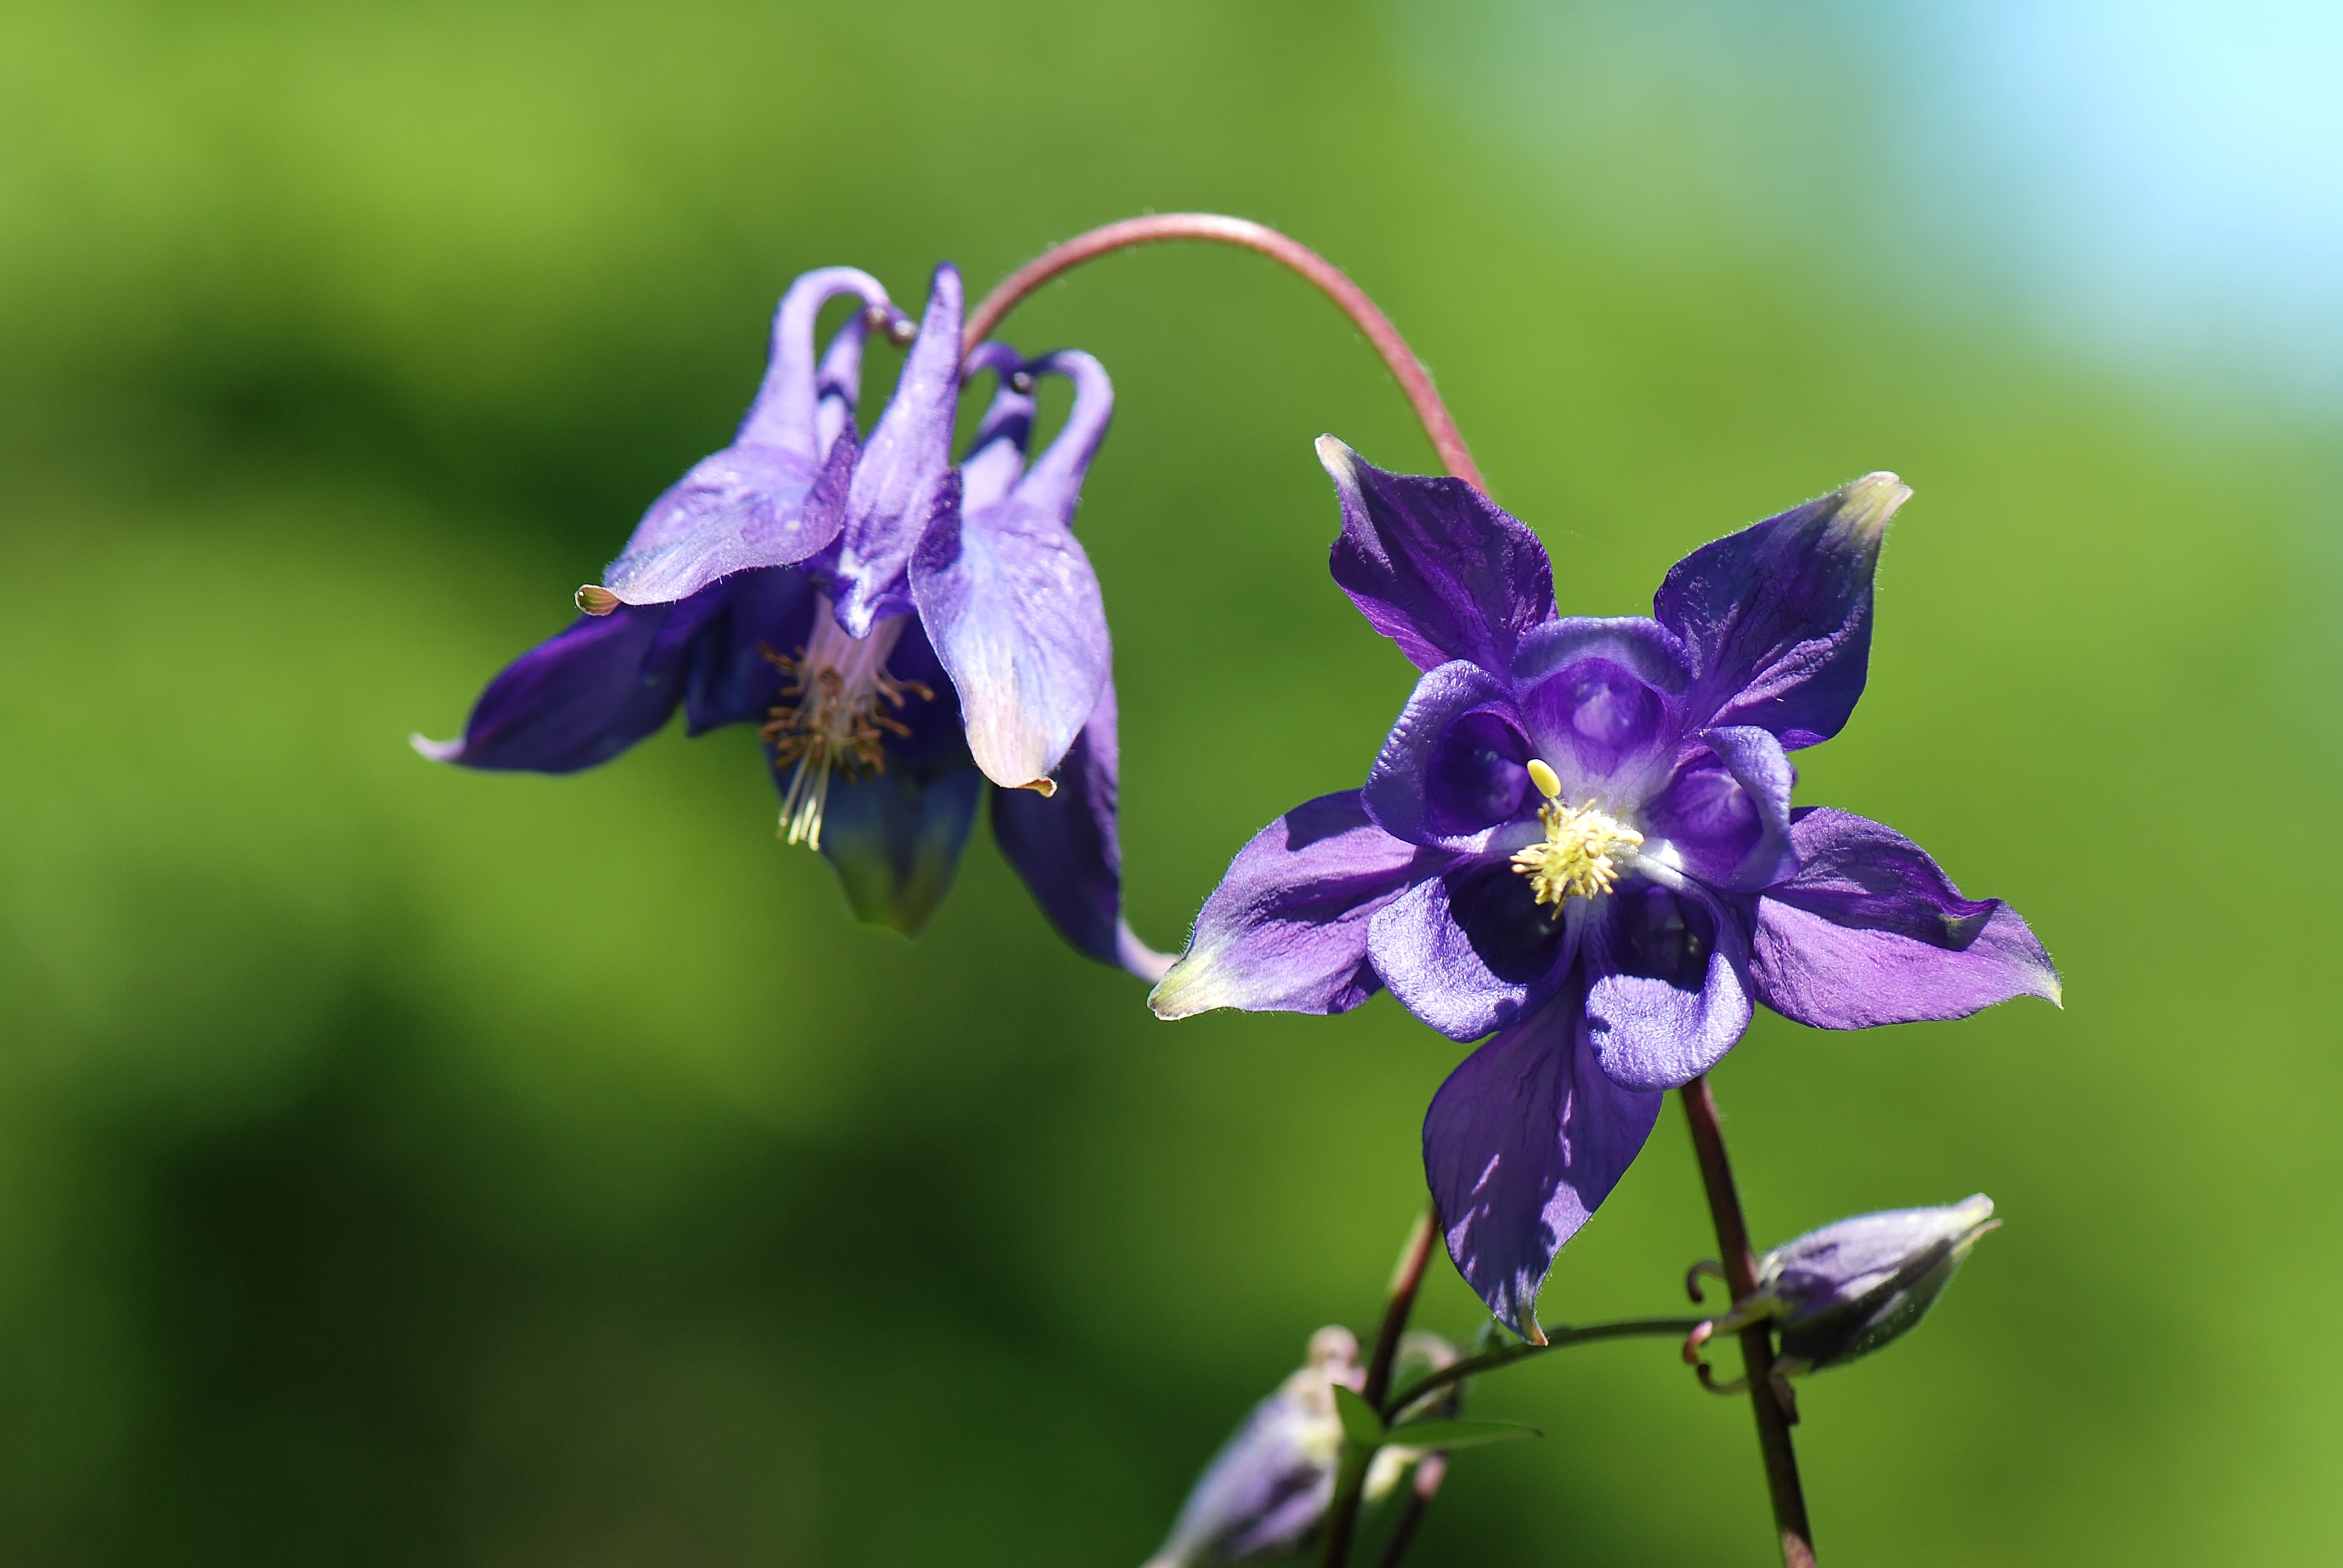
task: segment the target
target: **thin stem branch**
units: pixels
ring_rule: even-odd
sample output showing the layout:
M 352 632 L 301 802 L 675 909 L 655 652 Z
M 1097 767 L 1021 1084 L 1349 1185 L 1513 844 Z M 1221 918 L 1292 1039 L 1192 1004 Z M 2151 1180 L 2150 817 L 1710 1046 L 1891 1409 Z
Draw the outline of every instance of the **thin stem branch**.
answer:
M 1742 1331 L 1740 1336 L 1751 1398 L 1785 1568 L 1815 1568 L 1815 1553 L 1786 1414 L 1773 1385 L 1774 1353 L 1770 1323 L 1759 1322 Z M 1715 1225 L 1725 1280 L 1735 1303 L 1754 1293 L 1757 1287 L 1756 1263 L 1727 1156 L 1714 1093 L 1704 1075 L 1696 1077 L 1680 1090 Z
M 1674 1316 L 1625 1320 L 1574 1328 L 1559 1326 L 1548 1329 L 1545 1344 L 1521 1343 L 1504 1346 L 1432 1372 L 1384 1400 L 1378 1409 L 1387 1421 L 1443 1387 L 1567 1346 L 1629 1337 L 1662 1337 L 1682 1339 L 1706 1319 Z
M 1380 307 L 1339 269 L 1300 242 L 1263 225 L 1222 214 L 1180 213 L 1135 217 L 1101 226 L 1056 246 L 1018 270 L 984 297 L 966 322 L 963 353 L 972 353 L 1020 301 L 1054 277 L 1086 262 L 1121 249 L 1165 241 L 1190 240 L 1221 243 L 1252 250 L 1283 265 L 1313 284 L 1350 317 L 1383 358 L 1418 417 L 1446 472 L 1485 492 L 1485 485 L 1453 420 L 1433 386 L 1429 374 Z
M 1377 1562 L 1377 1568 L 1398 1568 L 1423 1516 L 1436 1496 L 1446 1474 L 1448 1461 L 1444 1453 L 1433 1452 L 1426 1454 L 1417 1464 L 1410 1493 Z
M 1388 1289 L 1386 1308 L 1363 1384 L 1362 1398 L 1379 1408 L 1388 1387 L 1399 1348 L 1439 1230 L 1436 1210 L 1427 1207 L 1411 1231 Z M 1346 1568 L 1363 1493 L 1364 1464 L 1346 1459 L 1334 1498 L 1331 1502 L 1322 1559 L 1324 1568 Z

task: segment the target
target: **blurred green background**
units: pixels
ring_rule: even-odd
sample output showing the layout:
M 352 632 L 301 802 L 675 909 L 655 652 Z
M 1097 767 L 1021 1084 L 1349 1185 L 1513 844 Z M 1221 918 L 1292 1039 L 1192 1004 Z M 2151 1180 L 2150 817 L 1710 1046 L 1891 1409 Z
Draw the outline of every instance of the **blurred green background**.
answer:
M 1114 1564 L 1147 1556 L 1211 1449 L 1329 1320 L 1366 1327 L 1418 1196 L 1421 1111 L 1460 1052 L 1383 1000 L 1346 1019 L 1151 1020 L 1137 985 L 1061 950 L 980 833 L 951 901 L 917 945 L 848 923 L 827 868 L 773 839 L 774 798 L 748 733 L 660 738 L 598 772 L 560 780 L 435 769 L 405 739 L 453 733 L 487 676 L 558 625 L 656 491 L 728 437 L 759 375 L 769 310 L 797 271 L 852 261 L 910 298 L 941 256 L 982 287 L 1055 238 L 1140 209 L 1222 208 L 1290 228 L 1372 289 L 1436 371 L 1500 498 L 1549 541 L 1566 610 L 1633 614 L 1689 547 L 1877 467 L 1916 486 L 1886 549 L 1871 693 L 1845 737 L 1804 757 L 1801 794 L 1899 824 L 1972 891 L 2015 900 L 2064 967 L 2069 1003 L 1845 1037 L 1763 1018 L 1716 1078 L 1755 1228 L 1766 1242 L 1852 1211 L 1991 1193 L 2006 1218 L 1921 1334 L 1806 1388 L 1801 1452 L 1826 1562 L 2299 1563 L 2342 1553 L 2343 1375 L 2336 1368 L 2336 904 L 2343 575 L 2333 18 L 2306 5 L 1589 6 L 1187 0 L 1131 4 L 9 3 L 0 15 L 0 1553 L 15 1563 Z M 1239 842 L 1289 804 L 1359 780 L 1411 677 L 1324 577 L 1335 508 L 1309 443 L 1330 429 L 1389 467 L 1430 461 L 1378 364 L 1328 307 L 1255 257 L 1182 246 L 1099 264 L 1021 310 L 1012 340 L 1097 352 L 1121 397 L 1081 518 L 1117 631 L 1133 921 L 1169 947 Z M 1772 1554 L 1746 1406 L 1704 1397 L 1664 1343 L 1573 1351 L 1484 1385 L 1476 1409 L 1545 1426 L 1547 1440 L 1463 1456 L 1419 1546 L 1423 1563 L 1761 1563 Z M 1674 1111 L 1554 1276 L 1546 1320 L 1676 1309 L 1683 1266 L 1714 1248 Z M 1467 1334 L 1474 1303 L 1443 1264 L 1425 1317 Z

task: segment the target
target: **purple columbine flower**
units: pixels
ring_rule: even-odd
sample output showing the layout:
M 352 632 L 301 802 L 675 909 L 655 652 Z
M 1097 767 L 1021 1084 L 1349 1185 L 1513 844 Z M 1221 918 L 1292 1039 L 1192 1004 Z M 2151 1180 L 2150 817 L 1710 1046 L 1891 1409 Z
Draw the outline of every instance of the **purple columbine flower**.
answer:
M 940 266 L 895 393 L 866 444 L 854 423 L 863 340 L 871 324 L 909 330 L 875 279 L 849 267 L 802 276 L 779 304 L 766 377 L 732 445 L 703 460 L 655 502 L 602 583 L 578 590 L 582 618 L 492 679 L 457 741 L 416 741 L 426 756 L 474 768 L 568 772 L 601 763 L 663 727 L 680 702 L 690 735 L 733 723 L 758 722 L 783 800 L 782 832 L 830 859 L 859 917 L 916 935 L 949 889 L 989 777 L 996 836 L 1049 918 L 1084 953 L 1154 979 L 1167 961 L 1140 944 L 1121 919 L 1115 715 L 1108 633 L 1097 579 L 1070 528 L 1083 477 L 1112 415 L 1112 387 L 1094 358 L 1067 350 L 1026 364 L 1004 344 L 981 345 L 970 366 L 996 373 L 1001 385 L 961 468 L 950 461 L 961 373 L 961 282 L 950 265 Z M 1028 467 L 1035 377 L 1069 377 L 1076 398 L 1063 430 Z M 816 359 L 814 325 L 823 304 L 843 294 L 863 302 Z
M 1556 1252 L 1612 1190 L 1653 1129 L 1663 1092 L 1708 1070 L 1742 1036 L 1756 1002 L 1816 1028 L 1956 1018 L 2022 993 L 2059 1000 L 2056 971 L 2022 920 L 2004 902 L 1967 900 L 1921 849 L 1886 827 L 1832 809 L 1792 809 L 1790 750 L 1827 739 L 1845 724 L 1866 678 L 1875 566 L 1887 519 L 1909 490 L 1880 473 L 1696 550 L 1669 571 L 1649 618 L 1559 617 L 1547 554 L 1530 529 L 1462 481 L 1385 474 L 1329 437 L 1319 447 L 1342 502 L 1332 571 L 1363 612 L 1424 672 L 1361 789 L 1308 801 L 1252 839 L 1203 907 L 1186 950 L 1151 999 L 1167 1019 L 1214 1009 L 1342 1012 L 1385 987 L 1423 1021 L 1459 1041 L 1488 1037 L 1436 1093 L 1423 1130 L 1427 1175 L 1456 1265 L 1502 1322 L 1535 1340 L 1534 1298 Z

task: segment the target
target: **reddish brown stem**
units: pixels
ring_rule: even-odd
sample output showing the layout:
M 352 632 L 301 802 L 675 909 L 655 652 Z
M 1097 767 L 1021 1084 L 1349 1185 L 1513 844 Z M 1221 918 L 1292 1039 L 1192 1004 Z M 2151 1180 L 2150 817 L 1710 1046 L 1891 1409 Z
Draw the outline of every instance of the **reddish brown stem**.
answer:
M 1054 247 L 1014 273 L 987 295 L 966 321 L 963 352 L 972 352 L 1020 301 L 1052 278 L 1085 262 L 1123 248 L 1172 240 L 1208 241 L 1247 248 L 1279 262 L 1310 281 L 1343 310 L 1382 357 L 1424 428 L 1445 471 L 1485 492 L 1486 487 L 1453 418 L 1433 385 L 1431 377 L 1383 311 L 1345 274 L 1308 247 L 1267 226 L 1223 215 L 1180 213 L 1131 218 L 1093 229 Z
M 1815 1558 L 1786 1414 L 1773 1383 L 1774 1354 L 1770 1324 L 1760 1322 L 1742 1331 L 1740 1341 L 1785 1568 L 1815 1568 Z M 1726 1284 L 1736 1302 L 1757 1290 L 1756 1263 L 1725 1149 L 1715 1098 L 1705 1076 L 1696 1077 L 1680 1090 L 1713 1218 Z
M 1399 1347 L 1439 1231 L 1437 1211 L 1428 1207 L 1409 1235 L 1389 1288 L 1386 1309 L 1361 1391 L 1362 1398 L 1379 1410 L 1387 1393 Z M 1331 1505 L 1321 1561 L 1325 1568 L 1346 1568 L 1363 1498 L 1363 1466 L 1347 1459 Z
M 1447 1467 L 1446 1454 L 1436 1452 L 1427 1454 L 1418 1463 L 1410 1494 L 1394 1525 L 1379 1559 L 1377 1568 L 1397 1568 L 1412 1543 L 1415 1532 L 1443 1482 Z

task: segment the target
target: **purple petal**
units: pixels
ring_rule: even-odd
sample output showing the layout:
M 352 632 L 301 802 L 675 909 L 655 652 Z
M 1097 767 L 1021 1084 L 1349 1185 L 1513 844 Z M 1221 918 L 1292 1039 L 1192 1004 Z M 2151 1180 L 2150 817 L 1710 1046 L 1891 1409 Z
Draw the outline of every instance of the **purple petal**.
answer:
M 1736 915 L 1694 882 L 1670 889 L 1636 877 L 1621 884 L 1586 937 L 1589 983 L 1586 1006 L 1590 1035 L 1604 1073 L 1624 1088 L 1649 1091 L 1674 1088 L 1710 1070 L 1745 1033 L 1753 1013 L 1746 939 Z
M 1050 356 L 1028 369 L 1066 374 L 1075 384 L 1075 403 L 1060 435 L 1005 496 L 988 506 L 968 506 L 940 515 L 923 538 L 910 567 L 911 589 L 925 626 L 960 696 L 971 754 L 993 782 L 1013 789 L 1043 779 L 1057 767 L 1094 709 L 1108 678 L 1111 653 L 1103 604 L 1096 575 L 1070 528 L 1081 478 L 1111 417 L 1112 391 L 1104 371 L 1091 356 L 1069 351 Z
M 996 392 L 961 462 L 963 509 L 971 510 L 991 506 L 1006 496 L 1023 471 L 1037 401 L 1030 389 L 1020 391 L 1012 377 L 1025 364 L 1013 347 L 990 338 L 963 361 L 962 377 L 990 370 L 1000 379 Z
M 1793 749 L 1825 740 L 1843 728 L 1862 691 L 1866 676 L 1875 563 L 1887 520 L 1911 492 L 1893 474 L 1875 473 L 1807 504 L 1704 547 L 1672 568 L 1655 598 L 1655 615 L 1692 649 L 1698 673 L 1689 707 L 1695 724 L 1761 726 Z
M 1666 780 L 1674 760 L 1683 727 L 1682 695 L 1690 677 L 1687 654 L 1674 635 L 1646 618 L 1570 618 L 1538 626 L 1523 639 L 1512 669 L 1521 713 L 1536 755 L 1557 771 L 1564 798 L 1577 802 L 1591 799 L 1620 809 L 1637 803 Z
M 961 286 L 956 269 L 947 263 L 936 269 L 925 317 L 905 363 L 894 395 L 858 457 L 844 502 L 844 518 L 830 568 L 839 624 L 852 636 L 862 638 L 880 618 L 912 609 L 906 569 L 913 548 L 933 521 L 958 504 L 958 477 L 950 467 L 950 443 L 957 400 L 960 356 Z
M 1331 552 L 1332 575 L 1376 629 L 1393 639 L 1416 666 L 1427 670 L 1451 659 L 1468 659 L 1495 672 L 1509 668 L 1520 635 L 1554 614 L 1551 564 L 1536 535 L 1462 479 L 1395 475 L 1370 466 L 1332 436 L 1320 437 L 1317 450 L 1339 490 L 1343 528 Z
M 731 723 L 764 720 L 777 703 L 783 677 L 765 651 L 786 655 L 801 651 L 809 641 L 819 595 L 808 574 L 797 568 L 778 568 L 745 572 L 704 592 L 721 596 L 721 606 L 695 634 L 684 696 L 688 734 L 695 736 Z
M 675 709 L 684 679 L 684 650 L 676 638 L 662 635 L 679 606 L 624 607 L 606 617 L 581 617 L 567 629 L 522 655 L 490 681 L 472 710 L 461 739 L 442 743 L 414 738 L 415 749 L 433 759 L 478 769 L 571 772 L 604 762 L 661 728 Z
M 885 307 L 888 297 L 875 280 L 852 268 L 831 268 L 804 275 L 792 285 L 775 317 L 770 362 L 763 385 L 733 443 L 700 462 L 653 503 L 620 556 L 606 571 L 604 586 L 623 603 L 644 604 L 679 600 L 734 572 L 797 563 L 824 548 L 839 530 L 848 469 L 826 469 L 822 455 L 849 417 L 865 327 L 860 312 L 840 330 L 817 377 L 813 344 L 814 320 L 824 303 L 841 293 Z
M 820 852 L 832 863 L 855 918 L 916 938 L 950 890 L 968 839 L 983 780 L 971 764 L 937 777 L 922 777 L 897 769 L 875 777 L 832 782 L 823 822 Z
M 1367 958 L 1369 921 L 1420 871 L 1422 851 L 1383 832 L 1368 819 L 1355 790 L 1319 798 L 1293 809 L 1254 837 L 1239 854 L 1200 912 L 1187 949 L 1149 998 L 1156 1015 L 1171 1020 L 1218 1008 L 1332 1013 L 1354 1009 L 1381 988 Z
M 1558 910 L 1536 903 L 1530 883 L 1505 859 L 1459 859 L 1440 874 L 1419 880 L 1374 915 L 1369 924 L 1368 950 L 1376 973 L 1398 1000 L 1424 1023 L 1454 1040 L 1474 1040 L 1528 1014 L 1552 996 L 1565 976 L 1575 947 L 1574 935 Z
M 887 290 L 869 275 L 850 267 L 831 267 L 800 276 L 785 294 L 774 318 L 768 373 L 735 438 L 735 444 L 760 446 L 799 456 L 809 465 L 818 462 L 823 452 L 818 409 L 824 392 L 841 390 L 850 409 L 859 376 L 860 355 L 865 327 L 860 312 L 842 327 L 817 371 L 813 346 L 817 317 L 826 302 L 842 294 L 855 294 L 868 306 L 890 307 Z
M 821 825 L 820 850 L 835 868 L 856 918 L 916 937 L 950 890 L 971 826 L 982 781 L 967 755 L 957 708 L 940 666 L 914 620 L 905 628 L 888 661 L 888 671 L 900 681 L 923 684 L 937 694 L 930 699 L 913 699 L 896 714 L 910 733 L 886 743 L 883 772 L 862 778 L 833 777 Z M 776 769 L 776 786 L 786 790 L 789 771 Z
M 1966 900 L 1927 854 L 1881 823 L 1822 808 L 1799 812 L 1792 834 L 1801 863 L 1798 873 L 1758 899 L 1753 968 L 1759 999 L 1778 1013 L 1815 1027 L 1840 1029 L 1959 1018 L 2022 994 L 2062 1003 L 2060 980 L 2046 952 L 2019 915 L 2001 900 Z
M 1456 1267 L 1497 1318 L 1525 1338 L 1542 1342 L 1534 1307 L 1555 1255 L 1610 1193 L 1645 1142 L 1659 1115 L 1662 1095 L 1621 1089 L 1596 1067 L 1577 988 L 1574 984 L 1534 1015 L 1494 1036 L 1461 1064 L 1435 1094 L 1423 1131 L 1426 1174 Z
M 1752 809 L 1757 830 L 1755 841 L 1724 877 L 1703 879 L 1729 890 L 1747 892 L 1767 887 L 1794 874 L 1799 862 L 1791 838 L 1791 799 L 1795 774 L 1781 742 L 1769 731 L 1755 726 L 1733 726 L 1705 729 L 1701 737 L 1721 761 Z
M 1101 962 L 1121 966 L 1152 982 L 1161 979 L 1173 961 L 1141 944 L 1121 919 L 1118 823 L 1117 713 L 1111 680 L 1057 774 L 1057 790 L 1049 797 L 1026 789 L 997 790 L 990 811 L 996 839 L 1042 910 L 1071 946 Z
M 1470 661 L 1456 660 L 1422 675 L 1372 768 L 1362 795 L 1367 810 L 1385 831 L 1412 843 L 1459 852 L 1480 850 L 1493 828 L 1516 819 L 1523 810 L 1527 775 L 1521 768 L 1528 754 L 1508 689 L 1498 678 Z

